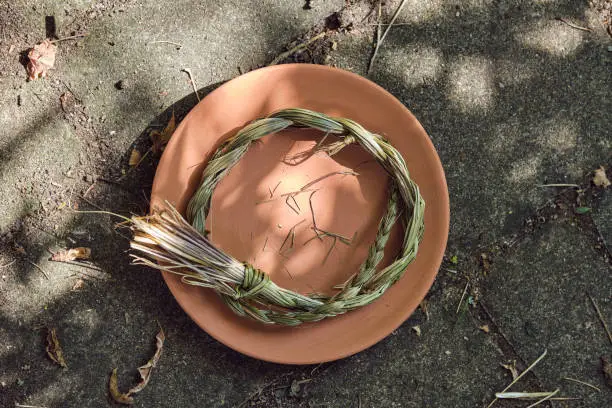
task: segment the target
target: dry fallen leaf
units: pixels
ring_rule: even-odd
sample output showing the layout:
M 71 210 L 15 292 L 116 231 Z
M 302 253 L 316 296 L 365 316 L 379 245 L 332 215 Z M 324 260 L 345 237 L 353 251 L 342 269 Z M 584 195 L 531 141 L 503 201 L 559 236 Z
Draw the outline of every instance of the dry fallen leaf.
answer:
M 419 305 L 421 309 L 424 313 L 427 321 L 429 320 L 430 316 L 428 302 L 425 298 Z
M 48 329 L 46 351 L 48 355 L 51 359 L 62 367 L 67 368 L 67 365 L 64 359 L 62 350 L 61 346 L 57 337 L 56 328 Z
M 416 325 L 416 326 L 411 327 L 415 332 L 418 337 L 420 337 L 422 333 L 421 330 L 420 326 Z
M 594 172 L 593 182 L 595 186 L 606 188 L 611 185 L 611 183 L 609 179 L 608 179 L 606 175 L 605 168 L 601 165 L 600 168 L 596 169 Z
M 162 151 L 165 146 L 169 141 L 176 128 L 176 120 L 174 111 L 168 123 L 165 128 L 161 132 L 157 131 L 153 131 L 150 133 L 150 137 L 153 143 L 152 150 L 153 153 L 158 153 Z
M 485 325 L 480 326 L 479 329 L 483 331 L 485 333 L 489 333 L 490 331 L 490 330 L 489 326 L 485 324 Z
M 118 403 L 128 405 L 133 404 L 134 401 L 133 398 L 126 394 L 121 393 L 118 388 L 117 374 L 117 370 L 118 369 L 114 368 L 110 376 L 109 383 L 109 391 L 113 400 Z
M 140 162 L 142 156 L 140 152 L 138 150 L 134 149 L 133 149 L 130 155 L 129 162 L 130 163 L 128 163 L 130 167 L 134 167 L 138 165 Z
M 72 291 L 75 291 L 81 289 L 84 285 L 84 280 L 82 279 L 77 279 L 74 284 L 72 288 Z
M 67 113 L 73 111 L 76 105 L 76 101 L 74 96 L 70 91 L 66 91 L 60 96 L 60 100 L 61 106 L 63 111 Z
M 52 261 L 64 262 L 78 260 L 86 260 L 90 259 L 91 255 L 91 249 L 86 247 L 78 247 L 59 251 L 51 256 Z
M 112 397 L 116 402 L 124 404 L 132 404 L 133 400 L 132 395 L 143 390 L 149 382 L 152 369 L 155 367 L 161 355 L 164 341 L 165 341 L 165 335 L 162 328 L 156 336 L 156 351 L 152 358 L 144 365 L 138 368 L 139 373 L 141 377 L 141 381 L 125 393 L 121 393 L 118 389 L 117 382 L 117 368 L 113 369 L 109 382 L 109 390 Z
M 513 380 L 515 380 L 518 376 L 519 374 L 517 369 L 516 366 L 516 362 L 514 359 L 507 364 L 501 364 L 502 367 L 510 371 Z
M 602 371 L 603 371 L 606 382 L 609 387 L 612 387 L 612 363 L 609 362 L 605 357 L 601 357 L 602 367 Z
M 30 49 L 28 53 L 28 59 L 27 70 L 30 80 L 33 80 L 47 76 L 47 71 L 54 66 L 55 59 L 57 48 L 50 40 L 47 39 Z

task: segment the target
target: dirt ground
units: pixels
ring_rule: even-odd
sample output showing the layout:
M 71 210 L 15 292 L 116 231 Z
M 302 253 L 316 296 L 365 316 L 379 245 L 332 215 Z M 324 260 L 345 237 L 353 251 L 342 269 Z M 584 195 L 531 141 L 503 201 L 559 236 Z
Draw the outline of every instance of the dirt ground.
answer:
M 471 0 L 467 1 L 409 0 L 382 45 L 370 74 L 367 70 L 376 39 L 377 1 L 303 0 L 224 1 L 86 0 L 0 3 L 0 195 L 0 325 L 0 406 L 79 407 L 109 406 L 108 375 L 117 366 L 121 390 L 138 380 L 136 369 L 153 354 L 159 322 L 167 336 L 163 354 L 147 388 L 135 397 L 135 406 L 286 407 L 484 407 L 512 380 L 511 372 L 500 365 L 514 361 L 521 371 L 546 350 L 548 354 L 513 391 L 560 391 L 557 396 L 579 398 L 544 402 L 554 407 L 612 407 L 612 388 L 604 373 L 602 359 L 612 360 L 612 344 L 601 322 L 612 328 L 612 191 L 593 184 L 594 171 L 603 165 L 612 180 L 612 1 L 569 1 Z M 82 214 L 73 210 L 107 211 L 125 214 L 145 214 L 158 155 L 149 153 L 136 168 L 129 167 L 130 152 L 150 149 L 150 131 L 163 129 L 173 110 L 180 121 L 197 102 L 184 68 L 192 70 L 202 97 L 231 78 L 264 65 L 325 30 L 329 34 L 279 62 L 328 64 L 366 76 L 398 97 L 420 120 L 438 150 L 446 172 L 451 200 L 451 229 L 446 257 L 426 304 L 384 341 L 350 358 L 317 366 L 283 366 L 250 359 L 213 340 L 184 314 L 157 273 L 129 264 L 127 231 L 113 228 L 116 220 L 108 214 Z M 29 48 L 46 38 L 63 38 L 81 34 L 86 37 L 59 41 L 55 65 L 46 78 L 28 82 L 25 65 Z M 45 337 L 49 327 L 56 328 L 69 368 L 61 369 L 45 355 Z M 50 253 L 79 245 L 92 248 L 91 261 L 71 263 L 50 262 Z M 400 1 L 383 1 L 381 21 L 389 22 Z M 498 407 L 524 407 L 530 402 L 497 401 Z

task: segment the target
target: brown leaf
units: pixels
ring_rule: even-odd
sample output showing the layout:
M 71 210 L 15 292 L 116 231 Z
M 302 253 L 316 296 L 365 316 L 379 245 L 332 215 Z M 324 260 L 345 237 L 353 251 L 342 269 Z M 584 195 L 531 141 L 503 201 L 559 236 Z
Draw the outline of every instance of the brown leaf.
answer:
M 601 357 L 602 366 L 602 370 L 604 374 L 604 376 L 606 380 L 606 384 L 610 387 L 612 387 L 612 363 L 609 362 L 605 357 Z
M 138 165 L 140 163 L 142 156 L 140 152 L 138 150 L 134 149 L 133 149 L 130 155 L 129 162 L 130 163 L 128 163 L 130 167 L 134 167 Z
M 67 368 L 67 365 L 64 359 L 62 349 L 57 336 L 55 327 L 48 330 L 47 337 L 47 342 L 46 351 L 48 355 L 51 359 L 62 367 Z
M 611 185 L 610 181 L 607 177 L 605 172 L 605 168 L 602 166 L 594 171 L 593 183 L 594 185 L 599 187 L 606 188 Z
M 91 255 L 91 249 L 86 247 L 76 247 L 78 248 L 73 248 L 65 250 L 62 250 L 52 255 L 51 260 L 53 261 L 64 262 L 78 260 L 86 260 L 90 259 Z
M 162 132 L 157 131 L 153 131 L 150 133 L 150 137 L 153 143 L 152 150 L 153 153 L 158 153 L 162 151 L 165 146 L 169 141 L 176 128 L 176 120 L 174 111 L 168 123 Z
M 72 288 L 72 291 L 75 291 L 81 289 L 84 285 L 84 280 L 79 278 L 79 279 L 76 280 Z
M 47 76 L 47 71 L 54 66 L 57 47 L 49 40 L 47 39 L 30 49 L 28 53 L 28 59 L 27 70 L 30 80 L 33 80 Z
M 65 91 L 60 97 L 60 101 L 62 109 L 64 112 L 68 113 L 73 111 L 76 105 L 76 101 L 74 95 L 69 91 Z
M 155 367 L 161 355 L 164 341 L 165 341 L 165 335 L 161 327 L 159 332 L 156 336 L 156 351 L 153 357 L 144 365 L 138 368 L 139 373 L 141 377 L 141 381 L 135 386 L 130 389 L 128 393 L 131 395 L 138 392 L 145 388 L 149 381 L 151 373 L 153 367 Z
M 114 401 L 121 404 L 130 405 L 134 402 L 133 398 L 129 396 L 129 392 L 125 394 L 121 393 L 118 388 L 117 372 L 117 368 L 114 368 L 110 376 L 109 383 L 109 390 L 110 394 Z
M 502 367 L 510 371 L 513 380 L 515 380 L 518 376 L 519 375 L 518 371 L 516 367 L 516 362 L 514 359 L 507 364 L 501 364 Z
M 152 358 L 144 365 L 138 368 L 138 371 L 141 377 L 141 381 L 133 387 L 129 389 L 127 393 L 122 393 L 118 390 L 117 381 L 117 369 L 115 368 L 111 374 L 109 382 L 109 390 L 111 395 L 116 402 L 124 404 L 132 404 L 133 400 L 132 395 L 141 391 L 146 387 L 149 381 L 152 370 L 156 365 L 161 355 L 164 341 L 165 341 L 165 335 L 162 328 L 156 336 L 156 351 Z

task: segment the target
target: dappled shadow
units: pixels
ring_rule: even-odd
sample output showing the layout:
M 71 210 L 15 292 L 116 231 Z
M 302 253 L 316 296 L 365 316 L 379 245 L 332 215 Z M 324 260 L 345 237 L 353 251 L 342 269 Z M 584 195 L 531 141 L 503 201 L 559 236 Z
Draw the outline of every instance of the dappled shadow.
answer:
M 277 380 L 280 386 L 290 385 L 292 379 L 314 378 L 313 388 L 332 384 L 330 393 L 316 398 L 323 404 L 356 405 L 355 393 L 374 394 L 377 382 L 400 384 L 407 386 L 398 395 L 417 404 L 439 406 L 464 378 L 443 363 L 436 366 L 439 372 L 453 371 L 455 377 L 424 379 L 417 377 L 425 361 L 438 361 L 445 350 L 415 336 L 411 326 L 428 324 L 419 313 L 404 324 L 393 336 L 352 358 L 318 367 L 289 367 L 257 361 L 235 352 L 213 340 L 184 314 L 157 273 L 129 265 L 127 240 L 112 229 L 116 219 L 102 214 L 75 214 L 56 236 L 32 234 L 18 226 L 3 248 L 4 262 L 17 261 L 12 267 L 20 295 L 26 298 L 22 304 L 0 292 L 0 342 L 18 338 L 18 345 L 0 352 L 3 380 L 9 385 L 0 395 L 0 405 L 10 406 L 32 395 L 31 402 L 46 406 L 98 406 L 106 397 L 106 373 L 114 366 L 119 367 L 121 386 L 125 388 L 139 366 L 149 358 L 158 320 L 168 337 L 162 360 L 148 387 L 137 400 L 145 406 L 174 406 L 173 398 L 188 403 L 237 406 L 261 387 Z M 606 158 L 606 137 L 611 121 L 605 90 L 600 89 L 601 78 L 609 78 L 606 55 L 587 34 L 566 34 L 571 47 L 548 40 L 552 14 L 583 20 L 585 7 L 575 2 L 566 1 L 519 7 L 500 2 L 490 6 L 458 7 L 447 5 L 428 11 L 432 17 L 407 17 L 409 24 L 395 27 L 386 39 L 370 78 L 395 94 L 419 119 L 436 145 L 447 171 L 452 205 L 451 248 L 468 250 L 517 229 L 525 215 L 552 193 L 534 188 L 536 184 L 575 181 Z M 174 110 L 180 121 L 197 101 L 191 93 L 158 114 L 128 148 L 114 143 L 106 162 L 98 164 L 106 168 L 88 199 L 93 205 L 76 197 L 81 210 L 106 210 L 125 215 L 146 211 L 157 158 L 151 154 L 139 167 L 122 175 L 133 147 L 145 152 L 150 146 L 149 131 L 164 125 Z M 233 43 L 231 52 L 241 52 L 240 63 L 250 67 L 270 60 L 292 34 L 291 21 L 276 9 L 272 17 L 262 14 L 269 29 L 261 35 L 264 52 L 255 60 Z M 74 266 L 44 263 L 47 248 L 62 244 L 91 246 L 94 254 L 93 265 L 105 273 L 102 278 L 86 278 L 86 273 Z M 109 116 L 115 115 L 113 126 L 158 109 L 158 101 L 145 96 L 150 85 L 143 83 L 126 92 L 120 103 L 109 108 Z M 57 326 L 70 368 L 65 373 L 44 358 L 41 327 Z M 69 279 L 68 289 L 39 303 L 34 296 L 47 284 L 39 270 L 13 251 L 13 240 L 23 244 L 29 259 L 53 271 L 52 281 Z M 444 283 L 456 280 L 443 274 L 431 295 L 445 307 L 439 314 L 433 342 L 452 339 L 444 324 L 452 321 L 456 299 L 444 298 Z M 1 170 L 6 171 L 11 156 L 36 128 L 41 129 L 52 119 L 44 114 L 3 148 Z M 356 37 L 352 45 L 362 56 L 357 71 L 365 71 L 371 36 Z M 273 402 L 275 391 L 267 389 L 265 398 L 255 399 L 261 407 Z M 69 291 L 74 278 L 85 278 L 85 287 L 78 291 Z M 304 399 L 287 399 L 282 393 L 283 405 L 304 406 Z M 469 389 L 461 393 L 465 401 L 480 401 Z M 217 81 L 199 91 L 202 97 L 222 83 Z M 17 213 L 19 219 L 28 215 L 26 202 Z M 198 25 L 198 14 L 183 24 Z M 368 381 L 372 384 L 353 384 L 353 377 Z M 382 398 L 390 398 L 398 390 L 388 389 Z M 91 58 L 105 59 L 104 49 Z M 336 401 L 324 400 L 336 392 Z M 421 357 L 407 355 L 418 349 Z M 95 124 L 102 129 L 112 125 Z

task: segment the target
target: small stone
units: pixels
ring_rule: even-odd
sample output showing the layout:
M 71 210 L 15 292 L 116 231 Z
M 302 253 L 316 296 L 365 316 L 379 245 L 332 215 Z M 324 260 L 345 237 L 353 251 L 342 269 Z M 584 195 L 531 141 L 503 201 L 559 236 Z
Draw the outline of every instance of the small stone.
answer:
M 609 52 L 612 52 L 612 45 L 609 45 L 607 48 L 608 53 Z
M 498 84 L 500 86 L 498 87 L 502 89 L 505 88 L 505 85 L 501 82 Z
M 451 355 L 451 353 L 448 349 L 447 351 L 445 351 L 446 356 L 447 355 Z

